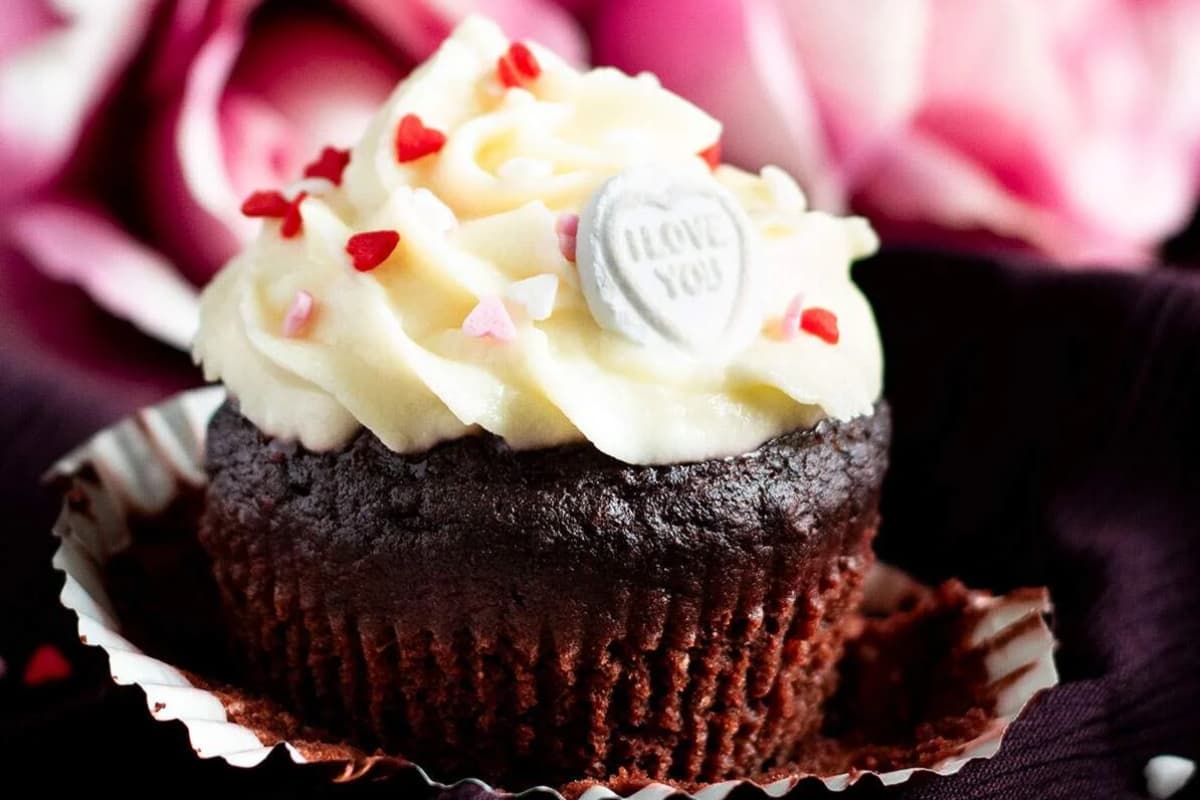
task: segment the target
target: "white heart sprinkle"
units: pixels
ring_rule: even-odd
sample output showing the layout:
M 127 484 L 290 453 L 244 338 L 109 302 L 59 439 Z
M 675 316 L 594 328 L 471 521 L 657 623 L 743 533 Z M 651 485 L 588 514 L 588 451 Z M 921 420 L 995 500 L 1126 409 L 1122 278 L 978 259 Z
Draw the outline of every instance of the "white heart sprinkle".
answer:
M 537 321 L 545 320 L 550 316 L 553 310 L 557 292 L 559 280 L 557 276 L 552 274 L 543 274 L 515 282 L 510 285 L 505 293 L 507 297 L 522 305 L 531 319 Z
M 1196 764 L 1192 760 L 1174 755 L 1160 755 L 1150 759 L 1145 766 L 1144 773 L 1149 794 L 1157 800 L 1163 800 L 1175 794 L 1187 784 L 1196 771 Z

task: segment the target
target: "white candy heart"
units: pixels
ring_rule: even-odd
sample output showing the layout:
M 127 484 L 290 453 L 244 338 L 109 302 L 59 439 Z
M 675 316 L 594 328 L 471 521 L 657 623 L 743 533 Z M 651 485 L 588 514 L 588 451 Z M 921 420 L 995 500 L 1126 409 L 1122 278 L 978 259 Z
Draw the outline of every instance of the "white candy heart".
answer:
M 522 305 L 531 319 L 537 321 L 548 319 L 553 310 L 558 287 L 558 276 L 551 274 L 543 274 L 515 282 L 506 289 L 506 296 Z
M 643 344 L 667 343 L 702 359 L 723 359 L 744 348 L 757 333 L 760 323 L 755 237 L 749 221 L 735 198 L 708 174 L 695 170 L 649 164 L 629 168 L 601 185 L 581 214 L 577 239 L 577 261 L 582 287 L 591 312 L 600 325 Z

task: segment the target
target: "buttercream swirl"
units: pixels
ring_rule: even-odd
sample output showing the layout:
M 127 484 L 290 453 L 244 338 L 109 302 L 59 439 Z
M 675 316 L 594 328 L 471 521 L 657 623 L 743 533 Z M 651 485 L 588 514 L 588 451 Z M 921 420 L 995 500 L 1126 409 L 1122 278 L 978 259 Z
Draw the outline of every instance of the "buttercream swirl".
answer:
M 632 77 L 605 67 L 581 73 L 544 49 L 529 45 L 541 69 L 535 81 L 506 89 L 497 78 L 497 63 L 511 44 L 492 23 L 476 18 L 465 21 L 432 57 L 400 84 L 352 151 L 339 186 L 309 183 L 299 206 L 303 230 L 292 238 L 281 236 L 279 222 L 267 220 L 255 242 L 228 264 L 205 291 L 194 353 L 209 380 L 223 380 L 248 418 L 270 435 L 296 439 L 312 450 L 336 449 L 364 425 L 394 451 L 411 452 L 486 429 L 519 449 L 584 441 L 625 462 L 645 464 L 693 461 L 747 452 L 773 436 L 830 416 L 845 419 L 871 412 L 881 388 L 881 349 L 870 307 L 848 277 L 850 262 L 873 251 L 877 242 L 866 221 L 810 211 L 793 179 L 771 166 L 756 175 L 722 164 L 711 173 L 739 202 L 753 227 L 764 285 L 761 332 L 749 345 L 729 358 L 710 360 L 633 342 L 598 325 L 587 307 L 575 266 L 563 251 L 556 228 L 563 214 L 578 213 L 603 181 L 637 163 L 659 163 L 707 174 L 710 168 L 699 154 L 720 140 L 720 123 L 644 74 Z M 836 343 L 814 335 L 780 336 L 778 323 L 796 298 L 837 315 Z M 410 113 L 447 137 L 439 152 L 401 163 L 395 147 L 397 125 Z M 370 272 L 354 270 L 345 246 L 353 234 L 379 229 L 399 232 L 396 250 Z M 483 300 L 505 299 L 516 335 L 507 340 L 469 334 L 462 323 Z M 283 321 L 299 292 L 312 299 L 312 315 L 299 336 Z M 550 308 L 535 310 L 512 285 L 537 277 L 538 296 Z

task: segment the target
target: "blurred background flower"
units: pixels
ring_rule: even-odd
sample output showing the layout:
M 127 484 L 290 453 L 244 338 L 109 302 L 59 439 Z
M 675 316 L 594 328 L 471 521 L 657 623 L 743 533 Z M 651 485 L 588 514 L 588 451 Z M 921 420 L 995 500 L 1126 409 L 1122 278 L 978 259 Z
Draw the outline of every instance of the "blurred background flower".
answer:
M 1133 267 L 1150 263 L 1160 242 L 1183 227 L 1193 211 L 1200 174 L 1200 3 L 1189 0 L 902 0 L 613 0 L 594 4 L 595 57 L 598 61 L 658 73 L 665 85 L 690 97 L 725 122 L 725 153 L 737 163 L 777 163 L 797 174 L 818 205 L 837 210 L 851 205 L 877 222 L 887 241 L 917 241 L 975 247 L 1013 246 L 1035 250 L 1063 263 Z M 663 18 L 674 20 L 665 36 Z

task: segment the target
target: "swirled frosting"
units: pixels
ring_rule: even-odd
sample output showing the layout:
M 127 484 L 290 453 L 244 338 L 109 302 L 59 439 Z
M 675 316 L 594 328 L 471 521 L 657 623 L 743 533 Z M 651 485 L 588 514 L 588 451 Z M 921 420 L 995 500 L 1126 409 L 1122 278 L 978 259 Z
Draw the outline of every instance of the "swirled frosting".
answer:
M 511 44 L 492 23 L 476 18 L 462 23 L 435 55 L 400 84 L 353 149 L 339 185 L 310 181 L 298 208 L 303 227 L 297 236 L 281 235 L 282 222 L 267 219 L 257 240 L 228 264 L 205 291 L 194 353 L 209 380 L 222 380 L 260 430 L 320 450 L 338 448 L 364 425 L 394 451 L 410 452 L 485 429 L 518 449 L 585 441 L 620 460 L 643 464 L 693 461 L 748 452 L 771 437 L 829 416 L 844 419 L 871 413 L 881 388 L 881 350 L 871 309 L 849 278 L 850 262 L 873 251 L 877 242 L 866 221 L 810 211 L 795 181 L 774 167 L 755 174 L 720 164 L 711 174 L 736 199 L 751 224 L 762 278 L 761 333 L 738 352 L 718 360 L 637 343 L 597 325 L 581 291 L 579 275 L 557 233 L 564 214 L 578 213 L 601 184 L 630 165 L 657 163 L 708 174 L 702 153 L 720 140 L 719 122 L 661 87 L 654 77 L 601 68 L 581 73 L 536 44 L 528 45 L 541 69 L 536 79 L 507 87 L 496 71 Z M 397 159 L 396 130 L 408 114 L 446 137 L 437 152 L 404 162 Z M 355 269 L 346 244 L 356 232 L 398 231 L 396 248 L 369 272 Z M 801 330 L 786 332 L 802 299 L 803 306 L 825 309 L 837 318 L 837 341 Z M 483 335 L 463 322 L 484 306 L 505 316 L 511 336 Z

